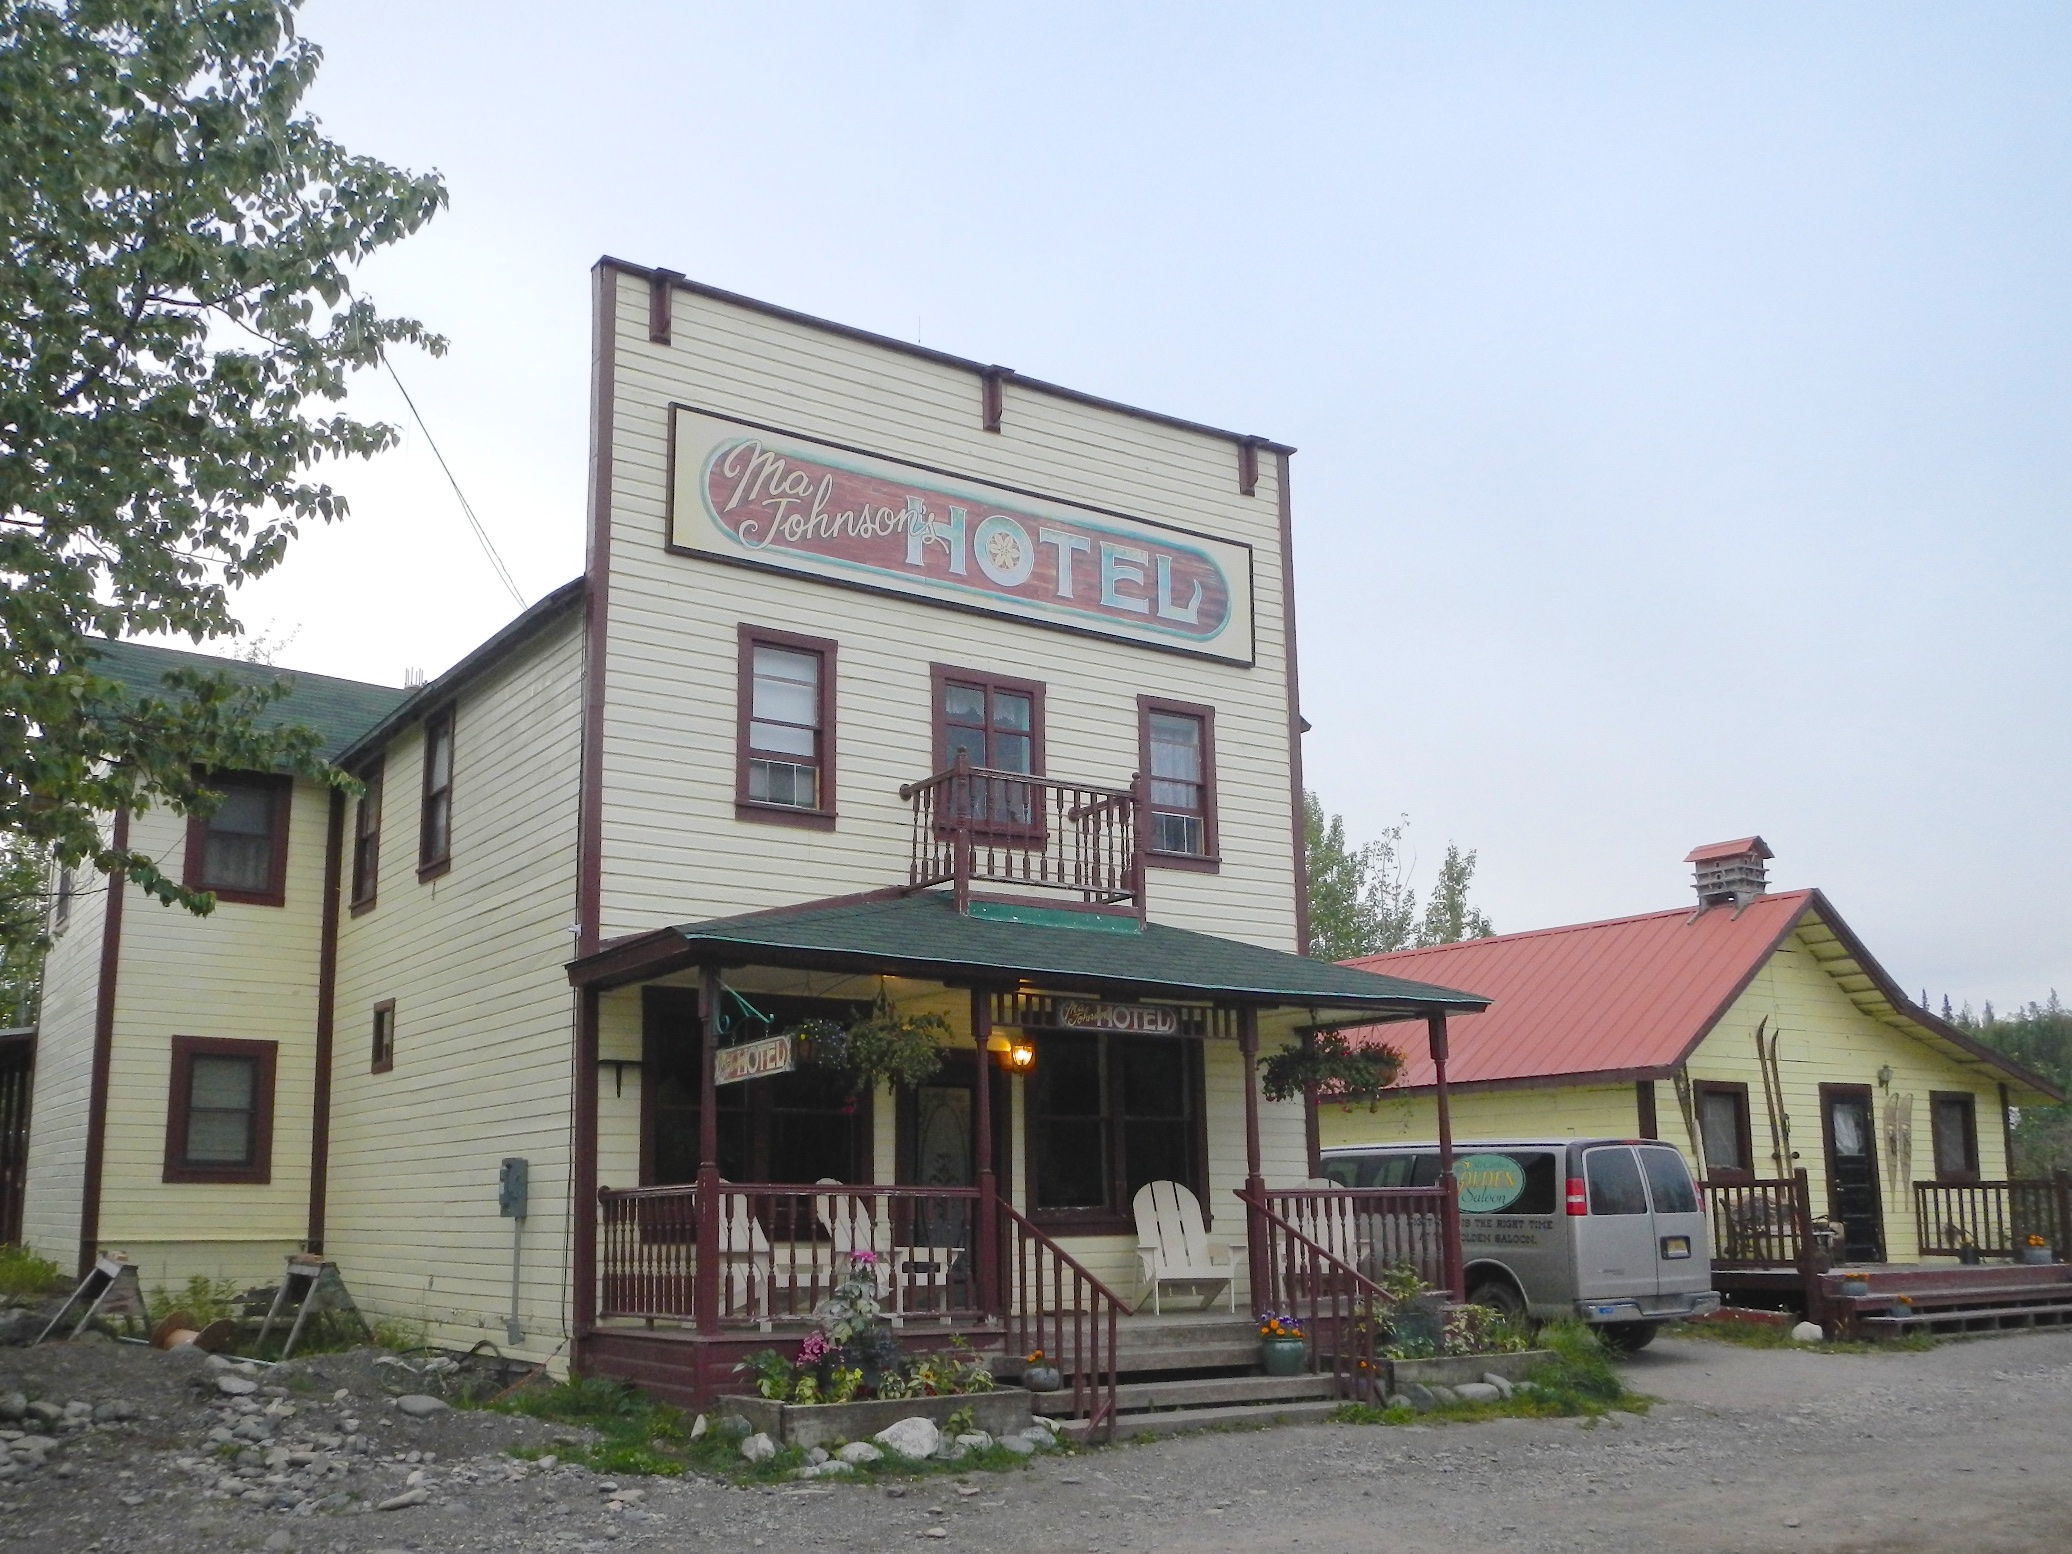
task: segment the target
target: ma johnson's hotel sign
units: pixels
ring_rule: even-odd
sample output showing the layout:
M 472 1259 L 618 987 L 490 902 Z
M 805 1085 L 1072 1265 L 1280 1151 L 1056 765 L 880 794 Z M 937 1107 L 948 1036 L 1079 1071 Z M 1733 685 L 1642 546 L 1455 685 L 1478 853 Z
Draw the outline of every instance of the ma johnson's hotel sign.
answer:
M 671 528 L 672 547 L 720 559 L 748 562 L 1246 663 L 1252 660 L 1250 548 L 1166 528 L 676 407 Z

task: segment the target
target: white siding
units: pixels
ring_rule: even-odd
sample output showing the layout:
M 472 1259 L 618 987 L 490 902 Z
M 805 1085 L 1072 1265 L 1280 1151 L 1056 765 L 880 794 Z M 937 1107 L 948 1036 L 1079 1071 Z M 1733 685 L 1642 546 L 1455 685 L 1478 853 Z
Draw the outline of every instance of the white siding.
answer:
M 422 732 L 412 728 L 388 747 L 377 905 L 340 926 L 327 1245 L 364 1310 L 426 1329 L 429 1341 L 463 1348 L 485 1337 L 507 1351 L 543 1360 L 567 1335 L 568 1207 L 573 998 L 563 968 L 572 951 L 581 651 L 578 621 L 570 616 L 460 696 L 456 717 L 451 870 L 431 881 L 417 879 Z M 529 1158 L 531 1203 L 522 1252 L 521 1314 L 528 1340 L 512 1351 L 502 1325 L 510 1304 L 513 1223 L 497 1213 L 498 1169 L 504 1156 Z M 396 1000 L 394 1070 L 370 1073 L 371 1010 L 382 999 Z
M 107 894 L 104 881 L 87 869 L 80 874 L 67 928 L 54 941 L 45 962 L 32 1100 L 23 1236 L 25 1244 L 69 1272 L 77 1261 L 97 990 Z

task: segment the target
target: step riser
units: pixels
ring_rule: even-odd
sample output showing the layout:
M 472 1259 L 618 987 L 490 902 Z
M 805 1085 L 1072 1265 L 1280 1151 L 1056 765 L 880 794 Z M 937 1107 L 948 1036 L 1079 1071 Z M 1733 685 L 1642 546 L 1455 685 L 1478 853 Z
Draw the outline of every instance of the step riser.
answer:
M 1223 1405 L 1257 1405 L 1336 1400 L 1337 1384 L 1335 1377 L 1306 1375 L 1291 1378 L 1237 1377 L 1185 1382 L 1120 1385 L 1117 1390 L 1118 1410 L 1125 1412 L 1202 1408 Z M 1071 1411 L 1072 1404 L 1069 1392 L 1038 1397 L 1036 1411 L 1056 1416 Z

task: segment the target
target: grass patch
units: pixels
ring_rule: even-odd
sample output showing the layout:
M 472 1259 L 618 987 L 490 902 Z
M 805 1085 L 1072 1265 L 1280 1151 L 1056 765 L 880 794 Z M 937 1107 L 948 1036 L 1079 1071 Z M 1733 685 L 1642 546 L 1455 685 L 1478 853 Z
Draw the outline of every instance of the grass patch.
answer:
M 1824 1340 L 1810 1344 L 1792 1339 L 1789 1327 L 1739 1322 L 1694 1322 L 1671 1324 L 1664 1329 L 1664 1336 L 1736 1345 L 1750 1348 L 1836 1354 L 1857 1354 L 1924 1351 L 1935 1348 L 1942 1341 L 1937 1335 L 1910 1332 L 1890 1338 L 1842 1340 Z
M 692 1421 L 682 1412 L 626 1384 L 599 1377 L 554 1384 L 531 1384 L 489 1405 L 495 1410 L 595 1432 L 595 1441 L 565 1440 L 550 1447 L 513 1448 L 511 1455 L 530 1461 L 551 1454 L 603 1474 L 677 1476 L 688 1472 L 749 1485 L 783 1482 L 809 1461 L 805 1449 L 788 1445 L 766 1462 L 753 1465 L 741 1457 L 736 1441 L 713 1431 L 696 1440 L 691 1439 Z M 914 1462 L 887 1454 L 879 1463 L 861 1465 L 851 1481 L 1024 1468 L 1031 1459 L 997 1445 L 955 1461 Z M 843 1483 L 841 1476 L 820 1482 Z
M 1644 1414 L 1653 1400 L 1625 1388 L 1609 1353 L 1593 1329 L 1579 1322 L 1559 1322 L 1542 1328 L 1538 1345 L 1550 1353 L 1534 1364 L 1525 1377 L 1532 1389 L 1495 1402 L 1459 1402 L 1420 1412 L 1405 1405 L 1386 1407 L 1367 1404 L 1346 1404 L 1332 1416 L 1342 1423 L 1399 1425 L 1414 1422 L 1470 1423 L 1502 1418 L 1600 1417 L 1613 1410 Z
M 23 1245 L 0 1245 L 0 1296 L 35 1296 L 53 1292 L 61 1286 L 62 1271 L 56 1262 L 37 1256 Z

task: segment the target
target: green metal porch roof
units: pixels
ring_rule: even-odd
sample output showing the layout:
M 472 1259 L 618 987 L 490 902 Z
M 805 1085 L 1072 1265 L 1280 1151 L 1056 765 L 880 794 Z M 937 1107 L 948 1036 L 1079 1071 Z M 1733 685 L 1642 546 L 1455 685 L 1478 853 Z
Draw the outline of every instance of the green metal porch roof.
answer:
M 1274 1007 L 1315 1009 L 1322 1023 L 1340 1012 L 1406 1016 L 1435 1012 L 1476 1012 L 1489 1003 L 1475 994 L 1384 975 L 1154 922 L 1140 928 L 1132 918 L 974 899 L 970 915 L 959 913 L 947 891 L 885 892 L 672 927 L 618 941 L 567 967 L 575 985 L 620 986 L 697 965 L 790 967 L 892 974 L 946 982 L 997 985 L 1023 981 L 1065 989 L 1195 998 Z

